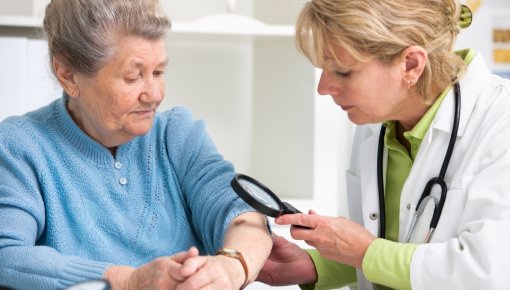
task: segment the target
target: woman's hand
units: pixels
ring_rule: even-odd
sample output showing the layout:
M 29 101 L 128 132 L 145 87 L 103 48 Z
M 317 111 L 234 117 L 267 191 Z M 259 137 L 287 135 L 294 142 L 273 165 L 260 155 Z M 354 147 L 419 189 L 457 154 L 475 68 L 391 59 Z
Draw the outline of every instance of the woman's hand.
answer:
M 198 251 L 194 246 L 187 251 L 179 253 L 170 257 L 160 257 L 136 269 L 132 267 L 124 266 L 113 266 L 107 269 L 105 273 L 104 278 L 110 282 L 113 290 L 148 290 L 171 289 L 176 289 L 178 283 L 182 282 L 187 277 L 183 274 L 183 264 L 187 259 L 191 259 L 198 256 Z M 189 271 L 185 274 L 190 275 Z
M 258 281 L 274 286 L 280 286 L 296 284 L 304 284 L 316 282 L 317 276 L 314 263 L 309 255 L 297 245 L 288 241 L 285 238 L 275 235 L 272 250 L 257 278 Z
M 306 229 L 295 227 L 291 227 L 291 236 L 297 240 L 303 240 L 308 244 L 316 248 L 322 256 L 353 267 L 361 268 L 364 256 L 370 244 L 377 238 L 360 225 L 344 217 L 328 217 L 317 215 L 312 210 L 309 214 L 290 214 L 281 216 L 274 220 L 276 224 L 285 225 L 300 225 L 310 228 Z
M 185 277 L 185 280 L 176 287 L 176 290 L 212 289 L 233 290 L 240 289 L 244 282 L 245 278 L 245 274 L 244 269 L 240 261 L 234 258 L 221 255 L 215 256 L 200 256 L 187 259 L 184 263 L 180 273 Z

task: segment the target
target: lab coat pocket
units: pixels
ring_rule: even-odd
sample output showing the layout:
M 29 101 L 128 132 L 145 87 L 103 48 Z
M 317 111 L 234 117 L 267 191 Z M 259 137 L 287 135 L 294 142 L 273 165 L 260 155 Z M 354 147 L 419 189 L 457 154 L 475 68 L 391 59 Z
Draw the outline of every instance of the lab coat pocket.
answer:
M 413 219 L 415 219 L 415 223 L 413 228 L 408 228 L 408 233 L 410 230 L 410 237 L 409 242 L 418 244 L 420 243 L 424 243 L 427 237 L 427 235 L 430 229 L 430 223 L 432 219 L 433 214 L 436 207 L 432 198 L 426 202 L 425 207 L 422 213 L 417 216 L 415 211 L 413 214 Z M 410 226 L 414 225 L 411 222 Z
M 450 238 L 458 235 L 459 224 L 462 217 L 465 206 L 466 200 L 465 189 L 461 189 L 460 183 L 458 187 L 452 184 L 451 189 L 448 191 L 445 204 L 439 220 L 435 234 L 432 241 L 444 241 Z
M 361 185 L 360 178 L 348 170 L 347 169 L 346 174 L 347 198 L 350 218 L 359 224 L 363 224 L 362 211 L 362 202 Z
M 457 228 L 465 200 L 462 194 L 462 182 L 463 178 L 458 178 L 449 185 L 449 189 L 447 193 L 446 200 L 438 222 L 437 226 L 430 242 L 446 240 L 456 235 Z M 430 229 L 430 225 L 434 211 L 436 208 L 432 199 L 427 203 L 423 212 L 417 220 L 414 229 L 411 233 L 410 240 L 411 243 L 421 243 L 425 242 L 428 233 Z

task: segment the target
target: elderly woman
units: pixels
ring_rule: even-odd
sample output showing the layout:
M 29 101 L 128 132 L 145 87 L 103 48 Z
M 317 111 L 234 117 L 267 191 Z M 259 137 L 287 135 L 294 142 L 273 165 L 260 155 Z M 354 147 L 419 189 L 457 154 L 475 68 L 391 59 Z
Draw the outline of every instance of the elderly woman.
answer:
M 471 22 L 470 10 L 455 0 L 312 0 L 305 5 L 297 24 L 297 43 L 302 52 L 317 66 L 323 69 L 318 86 L 319 95 L 329 95 L 357 126 L 347 178 L 347 191 L 350 219 L 309 214 L 284 215 L 274 221 L 278 224 L 302 225 L 312 229 L 291 227 L 292 238 L 305 241 L 317 249 L 307 252 L 281 238 L 275 239 L 274 249 L 259 280 L 276 285 L 301 283 L 305 289 L 329 289 L 358 282 L 358 289 L 508 289 L 510 282 L 507 265 L 510 254 L 510 94 L 510 82 L 490 73 L 481 55 L 472 50 L 452 51 L 458 31 Z
M 53 0 L 46 8 L 44 28 L 48 41 L 52 70 L 64 90 L 64 96 L 47 106 L 23 116 L 7 118 L 0 127 L 0 285 L 20 289 L 60 289 L 86 280 L 106 278 L 114 289 L 239 289 L 254 280 L 269 253 L 272 243 L 265 218 L 254 212 L 236 196 L 230 186 L 234 171 L 233 165 L 223 159 L 206 133 L 203 122 L 193 120 L 188 109 L 178 108 L 162 113 L 156 111 L 164 96 L 164 71 L 168 60 L 165 47 L 165 37 L 170 25 L 157 0 Z

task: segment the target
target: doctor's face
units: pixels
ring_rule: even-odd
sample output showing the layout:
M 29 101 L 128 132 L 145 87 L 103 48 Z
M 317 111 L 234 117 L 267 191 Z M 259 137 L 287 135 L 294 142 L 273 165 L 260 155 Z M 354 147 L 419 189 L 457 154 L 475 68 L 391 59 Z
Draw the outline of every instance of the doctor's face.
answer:
M 409 104 L 408 89 L 403 80 L 403 73 L 405 69 L 405 63 L 397 61 L 387 64 L 375 59 L 362 63 L 358 62 L 342 48 L 337 48 L 335 57 L 325 55 L 325 62 L 318 86 L 318 93 L 322 95 L 331 95 L 335 103 L 347 112 L 349 119 L 356 124 L 377 123 L 388 120 L 405 120 L 409 112 Z

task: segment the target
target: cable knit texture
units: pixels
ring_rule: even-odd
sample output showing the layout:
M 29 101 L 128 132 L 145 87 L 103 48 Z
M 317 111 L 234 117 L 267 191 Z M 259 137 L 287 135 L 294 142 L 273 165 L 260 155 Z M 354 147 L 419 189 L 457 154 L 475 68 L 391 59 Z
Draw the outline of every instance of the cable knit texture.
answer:
M 202 254 L 211 254 L 221 247 L 226 229 L 234 217 L 251 209 L 237 197 L 228 184 L 235 173 L 232 164 L 224 160 L 207 134 L 202 121 L 194 121 L 187 109 L 179 107 L 157 115 L 151 132 L 119 147 L 114 157 L 109 150 L 86 135 L 73 121 L 66 109 L 66 98 L 62 98 L 43 108 L 20 117 L 11 117 L 0 123 L 0 284 L 18 289 L 60 289 L 80 281 L 101 277 L 108 266 L 112 264 L 139 266 L 161 256 L 170 255 L 196 245 Z

